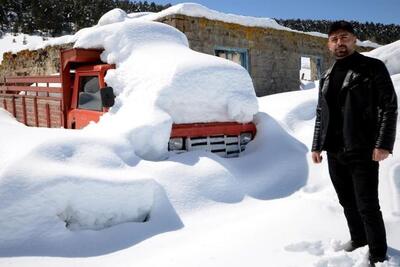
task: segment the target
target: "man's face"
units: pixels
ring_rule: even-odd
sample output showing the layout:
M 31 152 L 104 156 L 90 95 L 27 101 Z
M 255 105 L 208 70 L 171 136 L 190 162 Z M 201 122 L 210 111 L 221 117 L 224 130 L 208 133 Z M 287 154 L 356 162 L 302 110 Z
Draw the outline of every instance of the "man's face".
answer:
M 356 36 L 344 30 L 340 30 L 333 32 L 328 38 L 328 47 L 332 54 L 338 59 L 340 59 L 350 55 L 354 52 L 355 48 L 356 40 Z

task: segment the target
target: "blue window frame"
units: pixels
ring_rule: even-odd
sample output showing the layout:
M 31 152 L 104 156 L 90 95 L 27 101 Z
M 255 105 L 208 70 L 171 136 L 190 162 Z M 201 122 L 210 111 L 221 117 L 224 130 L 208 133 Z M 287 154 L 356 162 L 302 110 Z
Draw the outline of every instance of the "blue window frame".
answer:
M 215 56 L 221 57 L 232 61 L 242 66 L 249 71 L 249 60 L 248 51 L 247 49 L 237 48 L 219 47 L 215 47 L 214 52 Z

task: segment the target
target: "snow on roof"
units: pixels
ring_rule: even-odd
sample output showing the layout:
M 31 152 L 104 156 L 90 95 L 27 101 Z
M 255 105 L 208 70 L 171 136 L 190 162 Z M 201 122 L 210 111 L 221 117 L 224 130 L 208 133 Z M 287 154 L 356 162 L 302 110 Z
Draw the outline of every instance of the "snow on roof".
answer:
M 225 22 L 230 23 L 240 24 L 245 26 L 254 27 L 262 27 L 273 28 L 283 30 L 292 30 L 289 28 L 285 27 L 278 24 L 275 20 L 268 18 L 255 17 L 223 13 L 215 10 L 210 9 L 202 5 L 195 3 L 182 3 L 173 6 L 157 13 L 149 14 L 145 19 L 153 20 L 157 20 L 167 16 L 172 15 L 179 14 L 194 17 L 203 17 L 212 20 L 216 20 Z
M 274 19 L 268 18 L 257 17 L 229 14 L 224 13 L 214 10 L 208 8 L 202 5 L 195 3 L 181 3 L 164 10 L 157 13 L 152 13 L 145 16 L 141 16 L 141 19 L 158 20 L 164 17 L 171 15 L 179 14 L 194 17 L 203 17 L 211 20 L 215 20 L 242 25 L 249 27 L 274 28 L 273 29 L 289 31 L 306 34 L 318 37 L 327 38 L 327 34 L 316 32 L 304 32 L 292 29 L 281 25 L 277 23 Z M 378 47 L 381 45 L 368 41 L 359 41 L 358 39 L 357 45 L 367 47 Z

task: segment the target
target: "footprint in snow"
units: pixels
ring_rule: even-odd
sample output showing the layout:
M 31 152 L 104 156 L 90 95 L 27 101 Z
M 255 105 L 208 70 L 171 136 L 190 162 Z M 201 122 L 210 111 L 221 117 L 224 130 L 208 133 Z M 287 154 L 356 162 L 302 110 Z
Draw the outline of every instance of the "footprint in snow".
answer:
M 344 251 L 343 250 L 343 245 L 341 241 L 333 239 L 329 244 L 325 244 L 321 241 L 311 242 L 304 241 L 287 245 L 284 250 L 291 252 L 305 252 L 317 257 L 316 261 L 314 262 L 313 267 L 370 267 L 368 257 L 368 247 L 366 246 L 349 253 Z M 396 250 L 389 248 L 389 260 L 382 263 L 377 263 L 375 267 L 400 267 L 400 253 Z
M 319 256 L 323 255 L 324 253 L 323 244 L 322 246 L 322 241 L 312 242 L 302 241 L 302 242 L 290 244 L 285 247 L 286 252 L 287 251 L 294 252 L 307 252 L 312 255 Z

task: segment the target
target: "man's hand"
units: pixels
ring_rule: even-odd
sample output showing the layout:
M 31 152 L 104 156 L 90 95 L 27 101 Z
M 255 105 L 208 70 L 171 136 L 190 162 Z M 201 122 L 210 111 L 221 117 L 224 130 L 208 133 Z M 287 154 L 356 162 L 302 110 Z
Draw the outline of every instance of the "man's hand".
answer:
M 313 163 L 321 163 L 323 158 L 322 159 L 321 152 L 319 151 L 313 151 L 312 153 L 312 157 Z
M 373 151 L 372 158 L 373 161 L 381 161 L 387 158 L 390 153 L 388 150 L 377 148 L 376 147 Z

